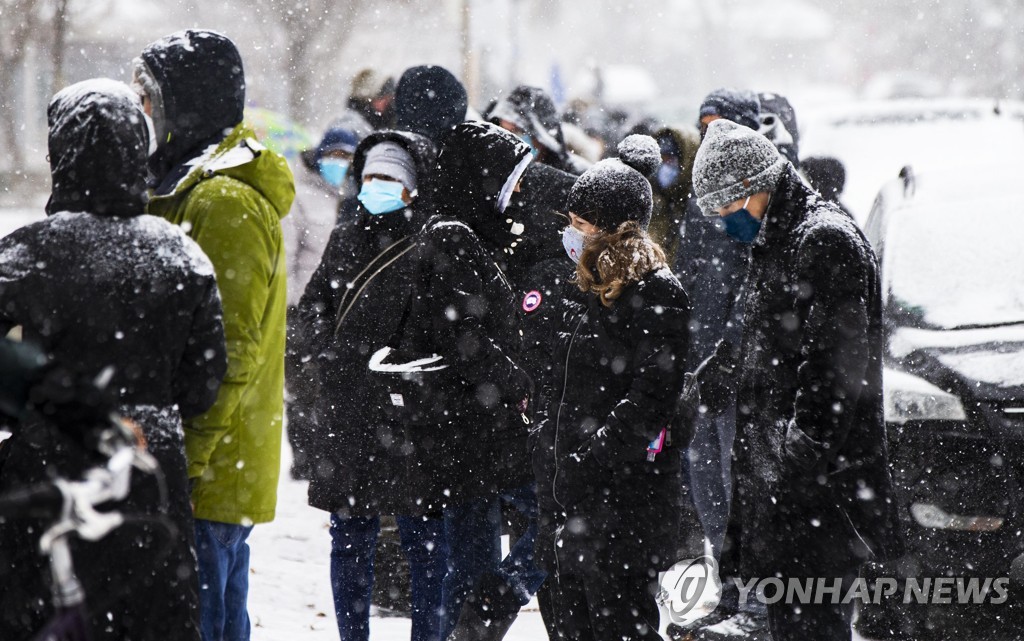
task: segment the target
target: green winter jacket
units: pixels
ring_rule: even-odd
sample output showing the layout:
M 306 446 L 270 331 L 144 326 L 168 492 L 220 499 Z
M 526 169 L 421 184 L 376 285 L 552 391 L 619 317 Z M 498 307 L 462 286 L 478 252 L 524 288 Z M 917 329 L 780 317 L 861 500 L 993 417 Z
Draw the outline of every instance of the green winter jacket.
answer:
M 192 496 L 196 518 L 227 523 L 250 525 L 274 520 L 279 473 L 283 407 L 286 306 L 286 263 L 280 221 L 289 211 L 294 195 L 293 177 L 284 158 L 262 147 L 246 124 L 239 124 L 213 152 L 202 155 L 169 195 L 152 197 L 148 211 L 183 227 L 207 254 L 213 264 L 222 300 L 229 366 L 214 406 L 207 413 L 185 422 L 185 440 L 189 479 L 195 479 Z

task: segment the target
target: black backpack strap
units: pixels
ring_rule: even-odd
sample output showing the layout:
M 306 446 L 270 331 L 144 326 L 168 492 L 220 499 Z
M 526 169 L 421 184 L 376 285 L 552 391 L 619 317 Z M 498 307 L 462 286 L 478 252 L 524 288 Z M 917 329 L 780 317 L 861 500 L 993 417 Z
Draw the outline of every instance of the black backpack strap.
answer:
M 335 337 L 339 334 L 344 320 L 370 282 L 378 275 L 415 247 L 415 236 L 411 235 L 399 240 L 386 248 L 370 261 L 362 271 L 350 282 L 346 286 L 346 290 L 338 307 L 336 315 Z

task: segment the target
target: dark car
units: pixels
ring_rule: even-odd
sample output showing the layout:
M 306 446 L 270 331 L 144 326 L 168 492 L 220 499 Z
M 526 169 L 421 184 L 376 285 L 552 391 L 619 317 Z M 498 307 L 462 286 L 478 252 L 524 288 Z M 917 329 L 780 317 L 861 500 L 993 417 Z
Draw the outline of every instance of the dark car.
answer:
M 1015 559 L 1024 552 L 1024 246 L 1024 234 L 1019 207 L 1024 190 L 1020 175 L 1024 162 L 1018 161 L 997 166 L 960 169 L 957 173 L 915 176 L 909 167 L 880 193 L 864 228 L 881 261 L 886 334 L 885 407 L 891 459 L 909 552 L 900 562 L 871 570 L 878 575 L 903 579 L 953 577 L 993 579 L 982 605 L 956 605 L 958 589 L 953 588 L 951 605 L 902 604 L 902 598 L 862 608 L 859 631 L 873 638 L 915 638 L 962 629 L 976 634 L 987 625 L 1015 635 L 1020 629 L 1013 584 Z M 994 579 L 1010 578 L 1009 599 L 1000 604 Z

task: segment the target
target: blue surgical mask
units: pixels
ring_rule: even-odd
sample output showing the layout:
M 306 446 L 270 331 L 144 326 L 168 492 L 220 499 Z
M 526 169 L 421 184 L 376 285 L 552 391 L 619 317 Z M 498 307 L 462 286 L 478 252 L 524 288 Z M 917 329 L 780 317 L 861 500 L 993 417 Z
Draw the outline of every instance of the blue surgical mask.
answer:
M 530 149 L 530 151 L 534 158 L 538 157 L 539 153 L 539 150 L 536 145 L 533 136 L 527 133 L 522 133 L 521 139 Z
M 658 169 L 656 178 L 661 188 L 666 189 L 673 185 L 680 175 L 680 168 L 677 162 L 673 161 L 661 163 Z
M 393 212 L 404 208 L 408 205 L 402 200 L 403 183 L 373 178 L 369 183 L 364 183 L 359 194 L 358 199 L 370 214 L 377 215 Z
M 726 233 L 731 237 L 743 243 L 751 243 L 757 238 L 761 225 L 761 221 L 754 217 L 746 208 L 749 201 L 749 197 L 742 208 L 722 217 Z
M 336 188 L 340 188 L 345 179 L 350 164 L 348 160 L 337 158 L 332 158 L 326 157 L 319 160 L 319 170 L 322 177 L 327 183 Z
M 563 230 L 562 237 L 563 246 L 567 254 L 573 262 L 578 264 L 583 252 L 586 235 L 571 225 L 569 225 Z

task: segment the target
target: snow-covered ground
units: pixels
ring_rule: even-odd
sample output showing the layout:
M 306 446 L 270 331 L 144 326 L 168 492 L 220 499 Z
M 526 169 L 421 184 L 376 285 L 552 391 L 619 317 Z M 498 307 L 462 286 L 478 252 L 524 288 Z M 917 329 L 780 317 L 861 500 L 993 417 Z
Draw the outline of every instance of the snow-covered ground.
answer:
M 249 610 L 253 628 L 252 641 L 336 641 L 338 637 L 330 586 L 329 573 L 330 536 L 328 530 L 328 514 L 308 506 L 306 500 L 306 483 L 292 480 L 287 473 L 290 465 L 290 451 L 285 444 L 276 521 L 269 524 L 256 526 L 250 538 L 251 560 Z M 539 613 L 534 602 L 517 619 L 506 638 L 510 641 L 538 641 L 548 638 Z M 403 641 L 409 639 L 410 621 L 405 618 L 373 616 L 371 620 L 371 638 L 375 641 Z

